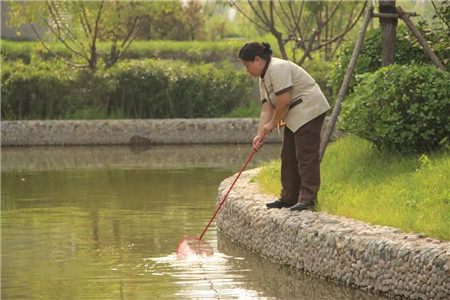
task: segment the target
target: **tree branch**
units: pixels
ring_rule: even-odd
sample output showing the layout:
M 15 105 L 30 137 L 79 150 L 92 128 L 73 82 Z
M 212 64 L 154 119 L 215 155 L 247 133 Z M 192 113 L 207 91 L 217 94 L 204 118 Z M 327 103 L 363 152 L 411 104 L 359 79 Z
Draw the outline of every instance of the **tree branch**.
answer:
M 46 25 L 55 36 L 61 42 L 71 51 L 77 55 L 78 55 L 86 59 L 88 59 L 88 57 L 84 54 L 74 49 L 62 38 L 61 34 L 60 25 L 58 20 L 51 6 L 48 1 L 45 1 L 46 4 L 52 16 L 53 20 L 57 27 L 58 31 L 56 33 L 52 25 L 50 24 L 45 20 L 44 21 Z
M 346 28 L 342 33 L 327 41 L 322 44 L 319 45 L 314 48 L 313 47 L 313 51 L 317 50 L 327 45 L 332 43 L 346 35 L 357 23 L 361 16 L 363 15 L 367 2 L 365 2 L 363 7 L 358 17 L 358 18 L 355 19 L 353 23 L 349 24 L 350 22 L 350 18 Z
M 45 49 L 58 59 L 62 61 L 68 65 L 75 67 L 84 68 L 90 66 L 87 64 L 78 64 L 74 63 L 71 61 L 67 60 L 63 57 L 52 51 L 46 44 L 42 39 L 32 22 L 29 22 L 30 25 L 32 29 Z
M 267 18 L 263 18 L 265 17 L 265 15 L 261 16 L 258 12 L 258 11 L 253 5 L 251 1 L 248 1 L 249 4 L 253 12 L 254 12 L 258 19 L 260 19 L 263 23 L 264 24 L 267 26 L 268 26 Z M 260 6 L 261 4 L 261 2 L 257 2 L 259 3 Z M 264 11 L 262 8 L 262 12 L 264 13 Z M 270 31 L 270 26 L 269 29 Z
M 302 2 L 300 9 L 300 11 L 297 20 L 295 28 L 297 28 L 298 29 L 299 37 L 302 41 L 303 39 L 303 34 L 299 25 L 302 17 L 303 15 L 303 11 L 305 3 L 306 2 Z M 289 2 L 290 7 L 292 6 L 291 2 Z
M 83 2 L 81 2 L 82 10 L 82 14 L 80 14 L 79 18 L 86 38 L 90 40 L 90 35 L 92 31 L 91 30 L 89 22 L 86 14 L 85 9 Z
M 96 42 L 98 35 L 99 27 L 99 23 L 101 18 L 103 6 L 104 4 L 104 0 L 102 0 L 99 9 L 97 13 L 97 15 L 94 28 L 93 30 L 93 34 L 92 41 L 90 49 L 91 56 L 89 61 L 89 65 L 91 69 L 95 71 L 97 67 L 97 55 Z
M 266 31 L 269 30 L 269 29 L 259 24 L 252 19 L 238 6 L 237 7 L 236 1 L 230 0 L 227 1 L 233 6 L 248 20 L 256 26 L 261 29 Z
M 441 20 L 447 27 L 449 30 L 450 28 L 450 26 L 446 18 L 444 17 L 440 14 L 438 9 L 435 4 L 434 0 L 431 0 L 433 6 L 436 12 L 436 13 Z M 441 5 L 443 5 L 442 3 Z
M 278 1 L 280 7 L 283 15 L 283 17 L 280 12 L 279 14 L 276 8 L 274 8 L 274 9 L 277 15 L 279 16 L 280 20 L 284 26 L 284 27 L 288 29 L 289 32 L 291 32 L 294 27 L 292 23 L 291 24 L 291 19 L 295 20 L 287 11 L 284 6 L 283 1 Z M 288 3 L 290 3 L 289 1 Z M 286 22 L 287 20 L 287 24 Z
M 306 58 L 310 56 L 310 54 L 312 51 L 312 46 L 316 38 L 320 33 L 320 31 L 319 30 L 315 30 L 313 34 L 311 36 L 308 42 L 308 46 L 304 52 L 303 57 L 302 55 L 301 59 L 296 63 L 301 66 L 306 59 Z

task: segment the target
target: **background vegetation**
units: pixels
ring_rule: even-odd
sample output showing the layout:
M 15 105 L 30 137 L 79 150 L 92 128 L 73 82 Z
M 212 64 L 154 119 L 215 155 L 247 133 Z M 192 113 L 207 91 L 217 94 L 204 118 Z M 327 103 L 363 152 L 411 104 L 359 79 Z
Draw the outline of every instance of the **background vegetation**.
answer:
M 123 56 L 123 59 L 144 59 L 149 58 L 169 60 L 176 60 L 187 61 L 193 63 L 218 62 L 225 61 L 223 60 L 237 62 L 237 53 L 242 44 L 241 40 L 203 41 L 178 41 L 159 40 L 155 41 L 138 41 L 134 42 Z M 34 41 L 21 41 L 1 40 L 1 51 L 2 60 L 6 63 L 21 60 L 26 64 L 30 64 L 43 60 L 50 61 L 55 58 L 51 53 L 38 42 Z M 73 53 L 63 45 L 57 42 L 50 42 L 46 44 L 52 51 L 60 56 L 68 59 L 73 57 Z M 108 42 L 100 42 L 98 45 L 98 52 L 105 56 L 110 46 Z
M 374 72 L 382 67 L 382 43 L 381 30 L 378 28 L 367 31 L 356 66 L 350 82 L 349 93 L 353 92 L 353 88 L 356 84 L 356 77 L 361 74 Z M 419 43 L 406 26 L 401 24 L 397 27 L 396 36 L 397 34 L 396 64 L 400 65 L 419 64 L 431 64 L 430 60 L 426 55 Z M 449 29 L 433 29 L 425 23 L 417 28 L 426 39 L 436 55 L 449 72 L 450 69 L 450 40 L 448 39 Z M 331 70 L 330 80 L 329 82 L 336 98 L 344 77 L 355 45 L 355 41 L 345 43 L 335 61 L 334 66 Z
M 80 73 L 78 69 L 88 66 L 93 72 L 101 71 L 98 75 L 76 77 L 87 80 L 91 77 L 115 77 L 104 72 L 119 61 L 127 60 L 158 59 L 182 61 L 198 64 L 228 60 L 235 64 L 234 69 L 243 70 L 236 59 L 236 52 L 245 40 L 253 39 L 271 42 L 275 55 L 301 61 L 301 65 L 315 78 L 331 104 L 339 89 L 354 45 L 352 41 L 358 32 L 358 24 L 345 35 L 339 37 L 333 45 L 322 45 L 327 38 L 346 30 L 345 25 L 349 14 L 356 18 L 358 9 L 363 8 L 363 3 L 348 3 L 342 6 L 327 2 L 321 3 L 297 2 L 294 6 L 284 3 L 275 3 L 274 20 L 258 19 L 258 12 L 273 9 L 265 3 L 255 6 L 244 1 L 204 2 L 190 1 L 183 3 L 179 1 L 161 2 L 131 2 L 114 4 L 100 2 L 75 2 L 69 1 L 58 5 L 52 2 L 12 3 L 9 25 L 17 26 L 29 22 L 50 28 L 49 36 L 40 36 L 42 42 L 15 42 L 2 40 L 1 50 L 2 64 L 6 66 L 20 59 L 24 64 L 51 70 L 51 66 L 46 67 L 44 61 L 54 66 L 56 57 L 72 66 L 75 70 L 66 72 Z M 136 109 L 130 109 L 126 112 L 109 108 L 105 110 L 105 103 L 113 104 L 116 100 L 93 99 L 93 97 L 109 98 L 98 93 L 90 93 L 88 101 L 81 101 L 79 106 L 85 105 L 86 113 L 42 114 L 27 115 L 13 109 L 23 107 L 10 101 L 33 102 L 42 91 L 29 91 L 29 99 L 23 100 L 25 93 L 15 96 L 10 93 L 20 89 L 6 88 L 9 105 L 2 114 L 3 119 L 30 118 L 131 117 L 153 116 L 150 114 L 129 114 Z M 436 22 L 437 16 L 431 4 L 399 0 L 398 4 L 407 10 L 423 12 L 422 31 L 440 58 L 446 65 L 450 52 L 446 31 L 442 30 L 442 22 Z M 376 28 L 367 34 L 362 54 L 358 60 L 357 75 L 377 70 L 380 65 L 381 47 L 378 23 L 374 18 L 371 27 Z M 404 26 L 398 28 L 398 64 L 429 62 L 416 42 Z M 302 27 L 318 23 L 335 9 L 336 13 L 320 30 L 313 44 L 295 42 L 296 38 L 309 39 L 308 35 L 302 36 Z M 247 94 L 238 100 L 242 105 L 231 115 L 259 116 L 250 101 L 258 98 Z M 296 30 L 296 36 L 289 35 L 294 29 L 293 24 L 283 23 L 282 9 L 287 14 L 287 8 L 296 13 L 301 28 Z M 131 102 L 136 102 L 133 98 L 142 99 L 144 91 L 135 90 L 127 93 Z M 12 82 L 17 74 L 5 72 L 5 76 Z M 440 16 L 446 16 L 447 6 L 442 5 Z M 37 73 L 33 70 L 25 71 L 26 66 L 18 68 L 21 72 Z M 335 55 L 343 44 L 343 50 L 335 61 Z M 70 15 L 79 16 L 82 22 L 75 18 L 66 21 Z M 227 116 L 230 111 L 224 110 L 222 115 Z M 45 106 L 53 107 L 53 100 Z M 1 84 L 8 85 L 4 77 Z M 107 113 L 92 113 L 92 111 L 102 111 Z M 216 91 L 201 91 L 206 94 Z M 146 88 L 141 84 L 135 88 Z M 108 82 L 109 89 L 114 84 Z M 284 38 L 282 47 L 280 37 Z M 35 106 L 44 106 L 41 102 Z M 68 109 L 74 104 L 67 104 Z M 31 87 L 38 88 L 35 83 Z
M 54 61 L 42 61 L 28 65 L 20 61 L 3 65 L 2 71 L 2 119 L 85 119 L 108 118 L 184 118 L 219 117 L 229 113 L 241 104 L 247 102 L 246 98 L 250 84 L 250 78 L 242 72 L 234 71 L 231 64 L 226 62 L 219 64 L 192 64 L 173 61 L 163 61 L 151 59 L 122 61 L 106 71 L 93 73 L 85 69 L 73 69 L 65 64 Z
M 450 130 L 450 73 L 429 65 L 391 65 L 371 73 L 366 73 L 360 77 L 360 83 L 356 86 L 354 91 L 343 104 L 340 124 L 339 128 L 357 135 L 371 142 L 382 150 L 394 151 L 405 154 L 416 153 L 427 153 L 437 149 L 448 142 Z

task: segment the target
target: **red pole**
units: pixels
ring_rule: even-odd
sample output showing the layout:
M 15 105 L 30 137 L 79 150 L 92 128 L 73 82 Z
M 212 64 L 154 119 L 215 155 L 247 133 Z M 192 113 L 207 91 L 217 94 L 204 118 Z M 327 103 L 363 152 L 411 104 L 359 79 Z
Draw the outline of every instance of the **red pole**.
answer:
M 219 204 L 212 217 L 200 236 L 199 239 L 203 239 L 202 238 L 212 222 L 215 217 L 222 206 L 226 200 L 233 187 L 248 164 L 256 152 L 255 150 L 252 150 L 252 152 L 248 158 L 244 165 L 235 179 L 227 192 L 223 199 Z M 263 142 L 264 138 L 263 136 L 260 141 L 261 142 Z

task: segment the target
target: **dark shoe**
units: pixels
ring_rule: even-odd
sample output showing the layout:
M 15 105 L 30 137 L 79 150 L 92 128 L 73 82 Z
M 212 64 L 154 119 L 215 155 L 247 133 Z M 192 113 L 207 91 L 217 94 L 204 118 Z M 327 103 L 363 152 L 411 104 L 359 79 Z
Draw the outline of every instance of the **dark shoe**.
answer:
M 288 204 L 280 201 L 278 200 L 275 201 L 266 203 L 266 207 L 269 208 L 287 208 L 292 206 L 292 204 Z
M 289 209 L 292 211 L 300 211 L 308 209 L 312 210 L 316 207 L 313 205 L 308 205 L 300 203 L 298 203 L 296 204 Z

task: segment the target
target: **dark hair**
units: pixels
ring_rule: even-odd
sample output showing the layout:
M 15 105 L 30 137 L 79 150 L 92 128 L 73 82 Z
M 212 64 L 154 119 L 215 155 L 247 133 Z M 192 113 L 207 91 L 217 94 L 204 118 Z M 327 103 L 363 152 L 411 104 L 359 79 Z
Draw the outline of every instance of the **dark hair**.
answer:
M 254 42 L 249 42 L 245 44 L 244 45 L 239 51 L 238 55 L 241 60 L 248 61 L 254 61 L 255 57 L 258 56 L 265 60 L 269 59 L 271 57 L 272 51 L 270 48 L 270 44 L 265 42 L 261 43 L 253 41 Z

